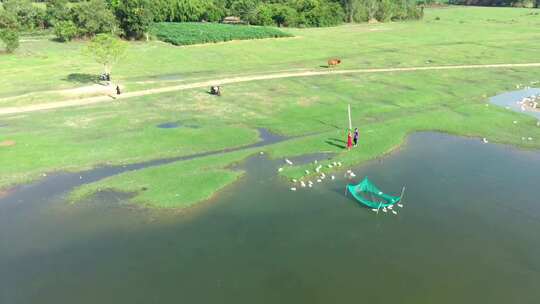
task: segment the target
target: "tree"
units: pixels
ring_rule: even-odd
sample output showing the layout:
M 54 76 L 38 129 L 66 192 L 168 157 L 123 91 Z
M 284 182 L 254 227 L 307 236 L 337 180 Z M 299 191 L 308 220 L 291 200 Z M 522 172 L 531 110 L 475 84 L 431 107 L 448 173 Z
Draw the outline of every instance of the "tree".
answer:
M 379 0 L 361 0 L 367 14 L 367 18 L 369 22 L 376 20 L 376 15 L 379 9 Z
M 149 0 L 116 0 L 118 1 L 113 7 L 115 14 L 126 37 L 138 39 L 142 38 L 145 33 L 147 33 L 150 26 L 153 20 L 152 5 Z
M 14 15 L 16 18 L 20 27 L 27 29 L 33 29 L 37 27 L 45 27 L 45 12 L 41 9 L 33 6 L 31 0 L 8 0 L 3 3 L 4 10 L 10 14 Z
M 303 4 L 297 7 L 298 12 L 301 17 L 302 22 L 306 25 L 312 27 L 318 27 L 333 26 L 338 24 L 342 22 L 344 18 L 344 14 L 343 9 L 338 3 L 325 0 L 304 0 L 297 2 Z
M 215 22 L 219 22 L 223 20 L 223 19 L 226 15 L 226 10 L 224 6 L 222 6 L 218 3 L 216 3 L 209 1 L 210 2 L 206 3 L 206 7 L 202 16 L 202 17 L 204 21 Z
M 67 21 L 71 19 L 70 11 L 68 7 L 68 0 L 49 0 L 46 5 L 46 12 L 48 23 L 53 26 L 59 21 Z
M 247 20 L 252 19 L 256 12 L 257 4 L 258 1 L 254 0 L 235 0 L 237 1 L 232 2 L 230 6 L 230 12 L 235 16 L 239 17 L 244 20 Z
M 0 38 L 4 43 L 6 47 L 6 51 L 9 53 L 13 53 L 19 46 L 19 34 L 16 30 L 10 29 L 5 29 L 0 32 Z
M 107 34 L 98 34 L 92 39 L 85 50 L 85 53 L 91 57 L 99 64 L 103 66 L 105 75 L 110 75 L 112 70 L 112 66 L 121 59 L 125 52 L 127 48 L 127 43 L 121 40 L 114 36 Z
M 74 7 L 72 14 L 73 22 L 77 27 L 80 35 L 90 37 L 100 33 L 109 33 L 114 34 L 117 30 L 117 23 L 115 17 L 112 12 L 108 7 L 104 0 L 90 0 L 90 1 L 81 3 Z
M 5 45 L 6 51 L 10 53 L 14 52 L 19 46 L 19 35 L 18 31 L 19 29 L 19 25 L 17 19 L 15 15 L 5 10 L 0 10 L 0 40 L 2 40 Z
M 396 0 L 380 0 L 379 3 L 379 8 L 376 14 L 376 18 L 378 21 L 385 22 L 391 21 L 395 14 L 400 10 L 399 7 L 395 1 Z
M 284 4 L 279 4 L 277 3 L 272 5 L 272 18 L 278 27 L 285 26 L 285 27 L 292 26 L 297 26 L 298 16 L 297 11 L 291 7 Z
M 250 19 L 246 20 L 251 24 L 262 25 L 266 26 L 275 24 L 273 18 L 272 20 L 273 14 L 272 6 L 267 4 L 261 3 L 256 9 L 255 14 L 251 15 Z
M 359 4 L 359 0 L 341 0 L 342 5 L 345 11 L 346 17 L 347 22 L 351 23 L 354 21 L 354 17 L 358 9 Z

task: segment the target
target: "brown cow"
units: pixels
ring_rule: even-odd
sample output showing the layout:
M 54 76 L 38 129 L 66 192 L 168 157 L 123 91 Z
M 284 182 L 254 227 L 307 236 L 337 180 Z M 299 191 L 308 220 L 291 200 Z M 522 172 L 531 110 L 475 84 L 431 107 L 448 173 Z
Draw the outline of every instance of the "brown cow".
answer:
M 332 67 L 336 66 L 340 64 L 341 64 L 341 60 L 339 59 L 329 59 L 328 62 L 328 66 L 329 68 Z

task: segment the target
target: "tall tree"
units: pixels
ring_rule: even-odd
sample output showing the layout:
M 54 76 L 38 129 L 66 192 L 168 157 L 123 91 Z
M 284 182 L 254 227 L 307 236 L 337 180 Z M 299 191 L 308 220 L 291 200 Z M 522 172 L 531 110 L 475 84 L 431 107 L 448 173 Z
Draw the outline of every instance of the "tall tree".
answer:
M 0 40 L 2 40 L 5 45 L 6 51 L 10 53 L 14 52 L 19 46 L 19 24 L 15 15 L 5 10 L 0 9 Z
M 93 38 L 85 49 L 85 53 L 92 58 L 99 64 L 103 66 L 104 72 L 106 75 L 110 75 L 113 65 L 121 59 L 125 52 L 127 48 L 127 43 L 119 39 L 114 36 L 107 34 L 98 34 Z
M 354 21 L 354 17 L 360 5 L 359 0 L 341 0 L 341 3 L 344 9 L 346 14 L 346 18 L 347 22 L 351 23 Z
M 70 9 L 68 7 L 68 0 L 49 0 L 46 4 L 46 12 L 49 24 L 55 26 L 56 22 L 63 21 L 67 21 L 71 19 L 70 13 Z
M 99 33 L 110 33 L 114 34 L 118 29 L 115 17 L 107 5 L 104 0 L 92 0 L 78 4 L 73 10 L 73 21 L 78 28 L 79 34 L 82 36 L 92 36 Z
M 150 26 L 153 20 L 152 5 L 149 0 L 116 0 L 119 1 L 112 6 L 122 29 L 127 38 L 141 39 L 145 33 L 147 33 Z

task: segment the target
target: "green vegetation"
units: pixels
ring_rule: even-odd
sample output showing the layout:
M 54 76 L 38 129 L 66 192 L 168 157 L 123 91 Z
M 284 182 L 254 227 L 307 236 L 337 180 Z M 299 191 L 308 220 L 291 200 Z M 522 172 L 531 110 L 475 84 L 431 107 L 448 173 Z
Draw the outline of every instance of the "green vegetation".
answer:
M 171 43 L 175 45 L 186 45 L 219 42 L 234 40 L 240 40 L 270 38 L 289 37 L 292 35 L 283 32 L 275 28 L 254 26 L 242 26 L 222 24 L 206 23 L 158 23 L 153 26 L 152 33 L 160 40 Z
M 153 20 L 153 8 L 150 0 L 120 0 L 116 1 L 110 1 L 113 11 L 116 16 L 122 30 L 127 38 L 131 38 L 140 39 L 147 32 Z
M 70 41 L 77 36 L 79 32 L 77 26 L 71 21 L 57 21 L 55 26 L 54 28 L 54 32 L 56 36 L 59 40 L 64 42 L 69 41 Z
M 226 167 L 252 153 L 265 150 L 275 158 L 317 152 L 337 152 L 335 159 L 349 165 L 375 158 L 397 147 L 411 132 L 432 130 L 467 136 L 486 137 L 492 142 L 508 143 L 531 149 L 540 148 L 540 130 L 532 117 L 487 105 L 487 97 L 540 79 L 539 68 L 499 68 L 470 70 L 442 70 L 334 75 L 247 82 L 225 85 L 222 97 L 211 96 L 203 88 L 136 97 L 83 107 L 0 117 L 0 142 L 10 141 L 15 144 L 0 146 L 0 188 L 40 178 L 43 173 L 59 170 L 79 170 L 107 164 L 123 164 L 243 146 L 257 141 L 256 128 L 263 127 L 284 135 L 316 134 L 266 147 L 155 167 L 124 174 L 81 188 L 74 197 L 86 197 L 97 190 L 107 188 L 136 193 L 135 202 L 162 207 L 182 207 L 208 197 L 216 190 L 235 180 L 240 173 L 231 171 Z M 124 59 L 115 66 L 115 78 L 131 91 L 240 75 L 263 74 L 287 70 L 328 70 L 320 67 L 331 57 L 340 57 L 344 64 L 337 69 L 474 64 L 540 62 L 540 33 L 529 29 L 539 26 L 540 21 L 526 9 L 450 8 L 439 10 L 427 10 L 424 20 L 417 22 L 354 25 L 316 29 L 286 29 L 295 39 L 257 40 L 179 48 L 156 42 L 130 44 Z M 67 99 L 61 89 L 84 85 L 87 78 L 98 73 L 99 67 L 80 52 L 88 42 L 61 44 L 38 39 L 22 43 L 20 50 L 9 60 L 0 61 L 1 69 L 6 71 L 0 91 L 0 107 Z M 354 125 L 360 127 L 360 147 L 349 153 L 342 150 L 347 104 L 352 104 Z M 286 167 L 282 174 L 289 177 L 300 177 L 306 166 Z M 165 122 L 180 122 L 181 128 L 161 129 L 155 126 Z M 203 193 L 200 197 L 191 192 L 195 183 Z M 533 137 L 534 141 L 521 141 L 522 136 Z
M 105 34 L 99 34 L 91 40 L 87 47 L 86 52 L 89 56 L 93 58 L 97 63 L 103 66 L 105 75 L 109 75 L 111 73 L 112 67 L 125 53 L 127 48 L 127 44 L 119 39 L 113 36 Z
M 18 31 L 19 29 L 19 25 L 16 17 L 13 13 L 6 10 L 0 8 L 0 39 L 5 45 L 6 52 L 11 53 L 19 47 L 19 35 Z
M 15 17 L 20 27 L 25 30 L 31 30 L 37 28 L 45 28 L 47 24 L 46 19 L 46 15 L 45 10 L 38 6 L 33 4 L 33 2 L 29 0 L 8 0 L 3 3 L 3 10 L 7 13 Z
M 245 152 L 237 152 L 225 155 L 208 157 L 189 161 L 173 163 L 155 168 L 146 169 L 139 172 L 129 172 L 91 184 L 86 187 L 79 188 L 71 194 L 70 200 L 76 202 L 89 197 L 99 191 L 109 190 L 126 192 L 135 194 L 131 202 L 146 206 L 162 208 L 186 208 L 197 202 L 209 199 L 218 191 L 233 182 L 242 175 L 242 171 L 232 171 L 226 167 L 245 158 L 249 154 Z
M 6 29 L 1 31 L 0 32 L 0 39 L 5 45 L 6 52 L 11 53 L 15 51 L 19 46 L 19 35 L 17 31 L 10 29 Z

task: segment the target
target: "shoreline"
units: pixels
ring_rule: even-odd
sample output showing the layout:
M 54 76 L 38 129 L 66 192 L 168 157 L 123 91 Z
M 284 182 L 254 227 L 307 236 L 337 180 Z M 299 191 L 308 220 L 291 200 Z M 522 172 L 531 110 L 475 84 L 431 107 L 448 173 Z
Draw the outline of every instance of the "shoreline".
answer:
M 482 135 L 471 135 L 449 131 L 430 129 L 416 129 L 408 132 L 401 137 L 398 143 L 387 149 L 370 157 L 364 158 L 360 157 L 355 160 L 348 161 L 344 160 L 343 167 L 325 168 L 326 173 L 330 173 L 339 172 L 351 167 L 361 166 L 372 161 L 380 161 L 384 158 L 400 151 L 408 142 L 409 137 L 415 134 L 424 132 L 441 134 L 466 139 L 481 139 Z M 74 201 L 70 202 L 71 196 L 78 188 L 93 184 L 99 182 L 104 179 L 114 178 L 123 174 L 135 171 L 178 162 L 183 162 L 196 159 L 191 157 L 195 155 L 177 157 L 181 159 L 159 165 L 159 164 L 149 167 L 138 168 L 134 170 L 124 168 L 132 166 L 138 166 L 145 163 L 162 162 L 172 158 L 160 159 L 156 159 L 140 163 L 134 163 L 115 166 L 125 169 L 118 173 L 112 174 L 94 181 L 85 182 L 79 185 L 65 191 L 68 195 L 66 200 L 70 203 L 77 203 L 98 193 L 100 191 L 94 191 L 88 195 L 78 198 Z M 82 176 L 86 173 L 98 170 L 106 170 L 111 167 L 107 166 L 105 167 L 95 167 L 85 171 L 50 171 L 44 178 L 39 178 L 30 182 L 12 183 L 8 187 L 0 189 L 0 199 L 5 199 L 14 194 L 16 195 L 22 186 L 37 185 L 44 183 L 49 179 L 70 175 Z M 188 203 L 186 207 L 161 207 L 139 201 L 130 201 L 130 205 L 134 206 L 138 206 L 144 209 L 169 210 L 175 210 L 180 211 L 185 209 L 189 209 L 198 204 L 215 199 L 217 193 L 225 188 L 232 186 L 245 175 L 241 174 L 231 182 L 221 187 L 203 200 Z M 302 164 L 291 168 L 297 171 L 277 173 L 277 175 L 285 180 L 289 181 L 293 178 L 299 179 L 311 178 L 317 175 L 314 171 L 307 175 L 297 176 L 294 172 L 304 172 L 305 166 L 310 164 Z M 288 138 L 269 145 L 260 145 L 261 141 L 255 143 L 246 147 L 237 147 L 236 149 L 246 149 L 246 150 L 266 147 L 289 140 L 312 136 L 313 134 L 309 134 L 305 136 Z M 508 142 L 493 140 L 493 143 L 527 151 L 531 150 L 517 143 L 513 144 Z M 110 188 L 103 188 L 98 190 L 110 190 L 121 193 L 128 193 L 130 192 L 112 187 Z M 265 151 L 269 156 L 270 159 L 279 159 L 286 156 L 281 155 L 274 157 L 271 151 Z M 252 151 L 254 152 L 239 161 L 234 162 L 234 164 L 241 163 L 259 151 Z M 331 160 L 336 161 L 340 161 L 340 156 L 347 155 L 343 153 L 338 153 Z M 287 157 L 304 157 L 314 152 L 295 155 L 291 155 Z M 233 149 L 233 151 L 218 151 L 225 154 L 237 152 Z M 207 152 L 196 158 L 204 158 L 212 155 L 204 155 L 210 152 Z M 321 160 L 321 164 L 326 163 Z M 44 177 L 41 173 L 39 177 Z M 539 148 L 534 148 L 532 150 L 536 150 Z
M 414 135 L 420 133 L 432 133 L 447 136 L 451 136 L 459 139 L 468 140 L 477 140 L 481 143 L 481 137 L 477 136 L 471 136 L 436 130 L 418 130 L 407 133 L 398 144 L 380 153 L 373 157 L 346 164 L 340 167 L 327 168 L 323 166 L 325 174 L 344 172 L 349 168 L 357 169 L 374 161 L 381 161 L 386 157 L 399 153 L 409 142 L 409 138 Z M 234 187 L 241 179 L 245 177 L 247 172 L 244 171 L 233 180 L 215 190 L 207 197 L 200 200 L 187 203 L 186 206 L 170 207 L 160 207 L 146 202 L 129 199 L 129 204 L 133 206 L 137 206 L 144 209 L 157 210 L 173 210 L 180 213 L 190 210 L 200 205 L 204 205 L 218 199 L 219 193 L 230 187 Z M 281 179 L 289 185 L 293 176 L 280 173 L 276 173 L 276 177 Z M 533 151 L 538 149 L 529 150 L 527 149 L 520 149 L 517 145 L 499 142 L 494 141 L 494 144 L 506 146 L 515 149 L 525 151 Z M 252 157 L 258 152 L 255 151 L 240 161 L 234 162 L 232 166 L 234 167 Z M 301 177 L 297 177 L 298 180 L 308 179 L 317 176 L 316 172 L 312 172 Z M 76 203 L 81 200 L 90 198 L 100 192 L 94 191 L 86 196 L 70 203 Z M 112 187 L 113 188 L 101 189 L 99 191 L 105 191 L 109 190 L 120 193 L 130 193 L 123 190 Z M 290 157 L 303 157 L 314 153 L 305 153 L 307 154 L 296 155 Z M 273 157 L 269 153 L 269 160 L 281 159 L 283 157 Z M 296 168 L 304 167 L 306 165 L 310 165 L 311 163 L 302 164 Z M 333 160 L 340 160 L 331 157 L 328 161 Z M 319 161 L 320 165 L 325 161 Z M 114 178 L 114 175 L 109 178 Z M 341 154 L 335 154 L 338 156 Z

